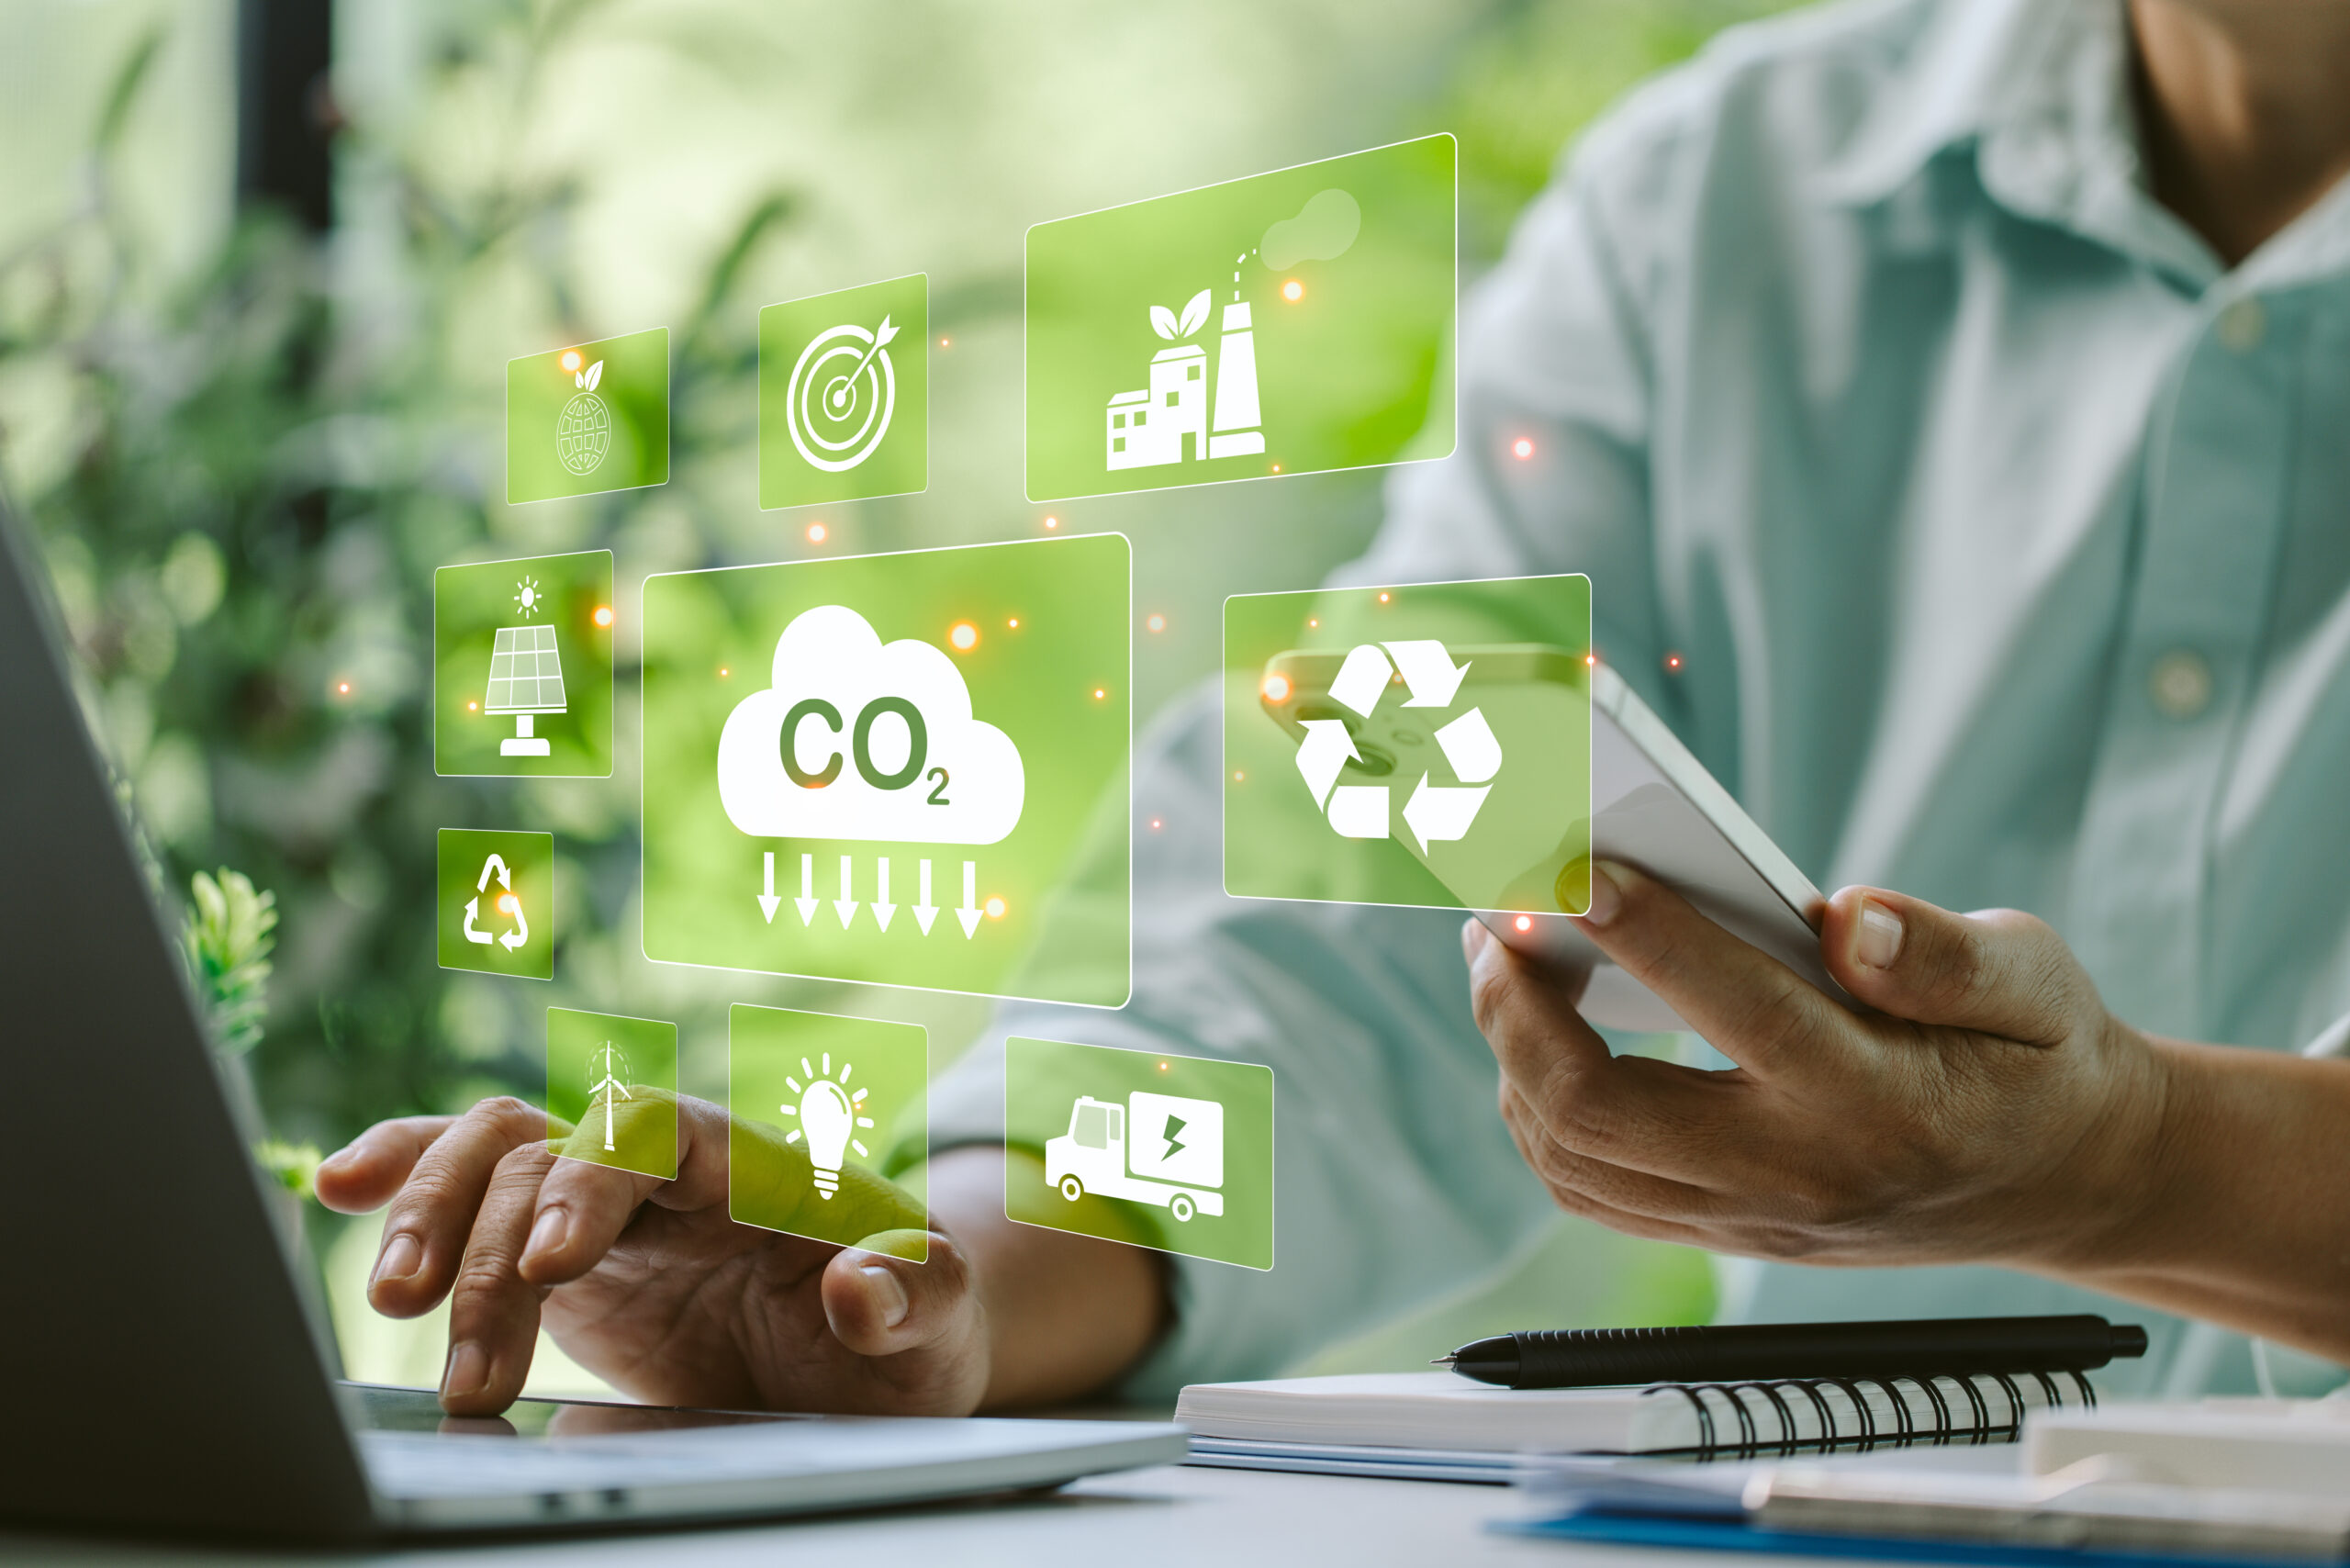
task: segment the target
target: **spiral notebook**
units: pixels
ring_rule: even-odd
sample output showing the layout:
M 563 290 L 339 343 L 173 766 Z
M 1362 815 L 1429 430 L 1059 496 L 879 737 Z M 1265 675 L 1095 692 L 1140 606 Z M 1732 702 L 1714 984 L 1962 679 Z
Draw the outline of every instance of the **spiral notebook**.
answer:
M 1643 1388 L 1513 1390 L 1480 1383 L 1447 1372 L 1303 1378 L 1190 1385 L 1181 1392 L 1175 1419 L 1192 1430 L 1191 1462 L 1206 1465 L 1495 1482 L 1511 1480 L 1519 1454 L 1579 1454 L 1711 1460 L 1934 1445 L 2012 1443 L 2032 1409 L 2095 1405 L 2092 1385 L 2077 1372 L 1873 1379 L 1796 1379 L 1739 1383 L 1670 1383 Z

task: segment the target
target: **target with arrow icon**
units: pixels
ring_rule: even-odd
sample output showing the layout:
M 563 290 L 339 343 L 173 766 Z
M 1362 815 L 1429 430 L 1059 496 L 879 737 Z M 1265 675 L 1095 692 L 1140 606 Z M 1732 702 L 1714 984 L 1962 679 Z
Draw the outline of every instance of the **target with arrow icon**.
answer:
M 903 493 L 926 487 L 927 435 L 926 380 L 927 279 L 918 275 L 766 308 L 761 312 L 761 506 L 770 508 Z

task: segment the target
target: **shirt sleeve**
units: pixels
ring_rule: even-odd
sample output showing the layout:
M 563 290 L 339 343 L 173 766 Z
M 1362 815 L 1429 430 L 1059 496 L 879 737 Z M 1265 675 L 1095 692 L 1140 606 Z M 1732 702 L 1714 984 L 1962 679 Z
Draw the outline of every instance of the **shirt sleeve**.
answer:
M 1165 826 L 1134 835 L 1134 998 L 1116 1013 L 1013 1004 L 933 1090 L 933 1148 L 1003 1137 L 1003 1039 L 1011 1034 L 1266 1063 L 1275 1071 L 1275 1263 L 1268 1273 L 1178 1257 L 1169 1263 L 1176 1322 L 1127 1384 L 1136 1397 L 1163 1397 L 1186 1382 L 1269 1376 L 1317 1350 L 1466 1286 L 1499 1267 L 1554 1215 L 1549 1194 L 1520 1159 L 1497 1112 L 1498 1069 L 1470 1018 L 1459 912 L 1237 900 L 1223 891 L 1221 842 L 1221 723 L 1213 683 L 1179 703 L 1137 745 L 1135 814 Z M 1571 178 L 1530 209 L 1502 263 L 1465 308 L 1460 350 L 1460 446 L 1450 458 L 1398 468 L 1389 489 L 1389 519 L 1370 553 L 1337 576 L 1340 582 L 1405 582 L 1584 571 L 1592 574 L 1602 654 L 1653 669 L 1658 633 L 1648 525 L 1646 357 L 1632 296 L 1601 241 L 1592 188 Z

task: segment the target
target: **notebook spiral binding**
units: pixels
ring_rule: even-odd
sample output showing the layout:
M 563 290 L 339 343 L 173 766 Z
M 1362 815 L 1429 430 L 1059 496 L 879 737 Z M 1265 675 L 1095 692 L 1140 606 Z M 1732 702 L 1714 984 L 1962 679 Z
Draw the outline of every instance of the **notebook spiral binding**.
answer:
M 1644 1395 L 1680 1394 L 1690 1402 L 1699 1428 L 1699 1444 L 1687 1454 L 1699 1461 L 1795 1455 L 1799 1452 L 1950 1445 L 1960 1440 L 1973 1447 L 2016 1441 L 2031 1405 L 2015 1379 L 2020 1375 L 2036 1383 L 2047 1408 L 2064 1407 L 2066 1394 L 2049 1374 L 2036 1371 L 2020 1374 L 1981 1372 L 1964 1375 L 1789 1379 L 1733 1383 L 1660 1383 L 1642 1390 Z M 1910 1404 L 1897 1387 L 1904 1383 L 1920 1389 L 1933 1412 L 1931 1424 L 1920 1427 L 1912 1419 Z M 1863 1387 L 1877 1390 L 1897 1417 L 1896 1429 L 1882 1432 Z M 1807 1400 L 1818 1422 L 1818 1437 L 1803 1438 L 1796 1414 L 1784 1390 Z M 2076 1405 L 2095 1406 L 2095 1391 L 2082 1372 L 2067 1370 L 2056 1375 L 2070 1380 Z M 1750 1390 L 1765 1402 L 1775 1418 L 1776 1436 L 1765 1436 L 1759 1430 L 1757 1406 L 1746 1397 Z M 1965 1424 L 1953 1420 L 1953 1406 L 1938 1383 L 1953 1383 L 1966 1398 Z M 1831 1387 L 1844 1394 L 1853 1422 L 1852 1430 L 1821 1391 Z M 2006 1412 L 1996 1420 L 1983 1385 L 1993 1385 L 2005 1395 Z M 1736 1439 L 1731 1440 L 1715 1411 L 1718 1401 L 1736 1422 Z

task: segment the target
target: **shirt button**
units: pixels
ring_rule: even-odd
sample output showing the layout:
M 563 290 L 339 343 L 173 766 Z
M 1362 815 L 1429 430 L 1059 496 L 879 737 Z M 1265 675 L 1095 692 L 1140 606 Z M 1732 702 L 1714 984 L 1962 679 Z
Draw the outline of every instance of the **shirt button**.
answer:
M 2238 353 L 2249 353 L 2259 346 L 2265 335 L 2265 311 L 2257 297 L 2247 296 L 2236 299 L 2220 312 L 2216 324 L 2217 335 L 2223 346 Z
M 2203 656 L 2190 649 L 2181 648 L 2164 653 L 2153 665 L 2149 678 L 2150 697 L 2158 710 L 2172 720 L 2184 721 L 2198 717 L 2209 705 L 2213 692 L 2213 678 L 2210 665 Z

